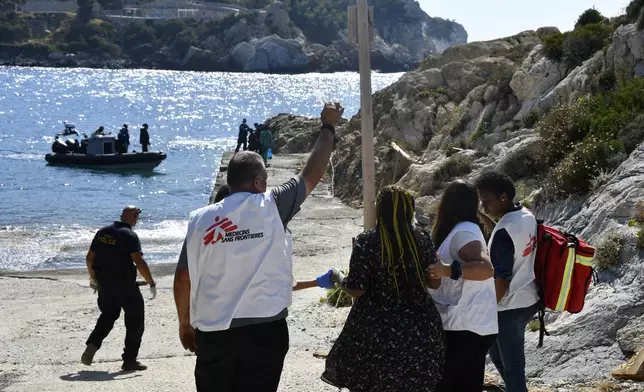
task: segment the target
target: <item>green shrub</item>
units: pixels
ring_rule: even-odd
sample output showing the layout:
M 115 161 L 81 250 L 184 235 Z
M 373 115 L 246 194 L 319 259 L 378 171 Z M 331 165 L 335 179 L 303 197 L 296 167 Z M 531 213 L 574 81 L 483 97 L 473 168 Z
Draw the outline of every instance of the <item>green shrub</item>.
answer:
M 643 250 L 644 248 L 644 227 L 640 227 L 636 234 L 637 240 L 636 245 L 638 249 Z
M 554 34 L 543 39 L 546 57 L 551 60 L 558 61 L 562 61 L 571 68 L 580 65 L 586 60 L 592 57 L 598 51 L 605 47 L 613 31 L 612 27 L 604 25 L 603 23 L 593 23 L 582 25 L 572 31 L 561 34 Z
M 612 33 L 611 28 L 600 23 L 596 23 L 583 26 L 566 34 L 563 43 L 562 49 L 563 53 L 562 60 L 570 67 L 575 67 L 580 65 L 586 60 L 592 57 L 595 53 L 603 48 L 607 43 Z
M 536 125 L 539 120 L 539 117 L 537 113 L 533 111 L 532 111 L 526 115 L 523 120 L 523 126 L 526 128 L 532 128 Z
M 644 114 L 640 115 L 627 125 L 619 130 L 617 137 L 624 145 L 624 149 L 627 154 L 630 154 L 644 139 Z
M 551 165 L 559 161 L 569 152 L 574 148 L 575 144 L 583 139 L 590 132 L 590 114 L 587 106 L 582 102 L 578 102 L 571 105 L 561 105 L 552 110 L 539 124 L 537 129 L 544 142 L 544 157 L 546 162 Z
M 551 196 L 558 197 L 563 197 L 575 194 L 584 194 L 592 189 L 593 178 L 599 175 L 602 170 L 613 170 L 619 163 L 615 161 L 614 157 L 621 156 L 623 146 L 619 141 L 602 139 L 591 136 L 586 138 L 575 146 L 572 152 L 567 155 L 548 175 L 547 181 L 551 188 L 552 193 Z
M 571 105 L 564 105 L 556 108 L 539 123 L 538 130 L 544 142 L 543 153 L 545 161 L 552 167 L 547 179 L 547 186 L 549 197 L 563 197 L 567 195 L 584 193 L 592 189 L 592 180 L 603 171 L 613 171 L 636 146 L 644 140 L 644 133 L 639 125 L 641 122 L 640 113 L 644 113 L 644 78 L 635 78 L 629 82 L 621 85 L 616 89 L 605 94 L 599 94 L 587 99 L 581 100 Z
M 458 138 L 448 143 L 443 149 L 444 152 L 447 157 L 449 157 L 461 151 L 469 148 L 468 143 L 466 140 Z
M 92 36 L 87 41 L 87 46 L 94 52 L 100 53 L 104 53 L 108 55 L 113 58 L 117 58 L 121 53 L 120 47 L 115 44 L 108 41 L 101 37 L 97 36 Z
M 644 10 L 644 0 L 632 0 L 626 8 L 626 13 L 627 17 L 630 22 L 634 22 L 639 20 Z
M 578 20 L 575 25 L 575 29 L 591 24 L 602 22 L 604 18 L 602 14 L 594 8 L 592 8 L 587 10 L 579 16 Z
M 469 156 L 461 154 L 453 156 L 447 159 L 444 163 L 434 175 L 434 179 L 445 182 L 457 177 L 460 177 L 470 173 L 472 170 L 473 159 Z
M 473 142 L 475 141 L 483 138 L 486 133 L 487 135 L 490 131 L 490 122 L 488 121 L 481 121 L 475 132 L 470 136 L 469 141 L 469 142 Z
M 540 322 L 538 319 L 534 319 L 530 321 L 527 326 L 527 330 L 531 332 L 538 332 L 540 329 Z
M 155 38 L 155 30 L 151 27 L 143 23 L 138 22 L 134 22 L 127 25 L 124 32 L 123 44 L 126 51 L 130 52 L 135 48 L 141 45 L 148 43 L 152 43 Z
M 555 61 L 561 61 L 563 57 L 563 43 L 565 38 L 565 34 L 557 33 L 543 38 L 543 42 L 545 49 L 545 54 L 548 59 Z
M 596 247 L 596 251 L 593 260 L 594 264 L 598 269 L 605 270 L 619 263 L 621 251 L 625 241 L 624 236 L 618 233 L 608 233 L 601 239 Z
M 17 22 L 6 22 L 0 20 L 0 43 L 15 43 L 22 42 L 28 40 L 31 36 L 31 32 L 27 24 L 22 21 Z

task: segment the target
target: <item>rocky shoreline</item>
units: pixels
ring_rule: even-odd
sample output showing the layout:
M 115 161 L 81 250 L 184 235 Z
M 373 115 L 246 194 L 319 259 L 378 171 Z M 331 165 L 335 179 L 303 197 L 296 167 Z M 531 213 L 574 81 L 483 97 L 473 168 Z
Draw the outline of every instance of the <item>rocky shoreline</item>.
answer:
M 83 23 L 71 14 L 13 14 L 5 17 L 13 30 L 24 32 L 24 36 L 8 40 L 0 39 L 0 65 L 12 66 L 80 67 L 120 69 L 134 68 L 203 71 L 286 73 L 359 71 L 357 45 L 349 40 L 346 26 L 321 33 L 304 24 L 301 29 L 290 16 L 302 17 L 277 0 L 261 10 L 246 10 L 217 21 L 201 20 L 164 20 L 130 21 L 99 16 Z M 392 6 L 384 1 L 381 8 L 375 7 L 382 15 L 371 46 L 371 68 L 383 72 L 400 72 L 415 69 L 428 54 L 439 53 L 448 47 L 467 42 L 467 31 L 458 23 L 428 16 L 414 0 L 405 0 L 394 7 L 403 15 L 388 21 L 385 7 Z M 336 16 L 343 18 L 339 26 L 345 25 L 346 9 L 334 9 Z M 0 25 L 4 15 L 0 14 Z

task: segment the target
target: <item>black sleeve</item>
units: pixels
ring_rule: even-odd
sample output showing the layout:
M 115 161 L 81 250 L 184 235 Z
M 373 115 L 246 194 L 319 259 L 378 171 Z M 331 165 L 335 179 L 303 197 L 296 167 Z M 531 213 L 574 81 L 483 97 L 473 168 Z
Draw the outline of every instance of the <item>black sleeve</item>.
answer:
M 179 257 L 179 258 L 176 269 L 188 269 L 187 251 L 186 248 L 186 241 L 184 238 L 184 240 Z
M 299 212 L 301 204 L 303 203 L 306 198 L 306 185 L 303 179 L 299 176 L 292 177 L 292 179 L 272 190 L 272 194 L 275 199 L 280 216 L 281 219 L 285 227 L 295 215 Z
M 101 232 L 102 231 L 98 231 L 94 237 L 90 246 L 90 251 L 94 252 L 95 254 L 98 250 L 98 243 L 99 245 L 98 239 L 99 235 Z
M 491 260 L 495 270 L 495 274 L 496 278 L 504 279 L 511 282 L 513 273 L 515 250 L 514 245 L 512 240 L 506 229 L 500 229 L 495 233 L 490 251 Z
M 133 231 L 132 230 L 129 236 L 127 246 L 128 246 L 127 251 L 128 255 L 129 254 L 142 251 L 141 246 L 141 244 L 138 235 Z

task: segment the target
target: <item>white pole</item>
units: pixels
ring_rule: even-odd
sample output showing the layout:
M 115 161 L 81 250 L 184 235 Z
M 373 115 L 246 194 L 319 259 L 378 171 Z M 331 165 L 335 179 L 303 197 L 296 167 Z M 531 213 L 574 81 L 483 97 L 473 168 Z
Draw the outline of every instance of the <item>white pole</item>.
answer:
M 369 12 L 367 0 L 358 0 L 357 4 L 358 40 L 361 101 L 362 157 L 363 200 L 364 208 L 364 229 L 367 230 L 374 228 L 376 224 L 375 199 L 375 179 L 373 135 L 373 111 L 371 93 L 370 41 L 371 31 L 371 24 L 369 20 Z

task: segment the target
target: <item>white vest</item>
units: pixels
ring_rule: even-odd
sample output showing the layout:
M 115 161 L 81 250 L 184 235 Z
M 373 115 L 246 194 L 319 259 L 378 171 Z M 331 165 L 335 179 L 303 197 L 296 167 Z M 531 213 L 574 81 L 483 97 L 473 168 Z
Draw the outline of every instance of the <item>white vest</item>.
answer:
M 263 194 L 235 193 L 216 204 L 205 207 L 192 212 L 189 220 L 187 238 L 187 257 L 191 284 L 190 305 L 190 320 L 193 327 L 205 332 L 229 329 L 232 319 L 273 317 L 289 306 L 292 299 L 292 266 L 290 240 L 285 232 L 274 198 L 270 191 Z
M 536 252 L 536 236 L 537 224 L 534 215 L 525 208 L 520 209 L 522 210 L 510 212 L 504 215 L 495 226 L 490 239 L 489 247 L 491 250 L 496 232 L 504 227 L 511 238 L 514 245 L 514 263 L 512 277 L 508 291 L 498 304 L 498 310 L 500 311 L 530 307 L 536 303 L 539 299 L 538 292 L 535 280 L 534 267 Z
M 484 281 L 476 281 L 466 280 L 462 278 L 456 281 L 448 277 L 441 279 L 441 284 L 438 290 L 429 289 L 442 319 L 444 329 L 451 331 L 470 331 L 482 336 L 497 334 L 498 328 L 496 298 L 494 279 L 490 278 Z M 479 227 L 472 222 L 462 222 L 454 227 L 438 249 L 439 256 L 442 262 L 450 265 L 454 261 L 450 252 L 450 244 L 454 235 L 458 232 L 466 231 L 475 234 L 481 244 L 485 248 L 485 239 Z

